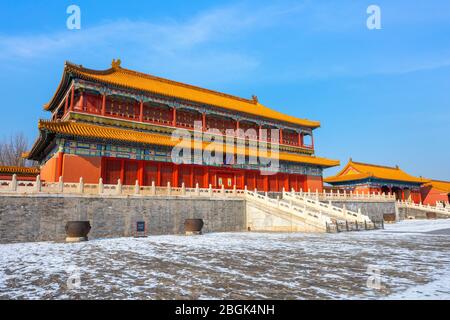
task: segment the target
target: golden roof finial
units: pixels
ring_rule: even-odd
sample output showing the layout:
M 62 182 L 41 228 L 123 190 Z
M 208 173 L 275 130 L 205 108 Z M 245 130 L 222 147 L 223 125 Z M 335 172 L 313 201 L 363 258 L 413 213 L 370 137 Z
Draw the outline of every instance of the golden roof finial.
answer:
M 117 69 L 120 68 L 121 64 L 121 60 L 119 59 L 115 60 L 117 59 L 113 59 L 111 65 L 113 69 Z
M 252 99 L 255 104 L 258 103 L 258 97 L 256 95 L 252 95 Z

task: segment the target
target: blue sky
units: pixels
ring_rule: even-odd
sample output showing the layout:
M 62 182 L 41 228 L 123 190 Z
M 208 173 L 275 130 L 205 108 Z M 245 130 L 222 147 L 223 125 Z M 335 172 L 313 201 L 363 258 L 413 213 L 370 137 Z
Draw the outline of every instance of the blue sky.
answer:
M 51 97 L 59 84 L 65 59 L 92 68 L 107 69 L 113 58 L 121 58 L 124 67 L 245 97 L 256 94 L 264 105 L 292 115 L 321 121 L 322 127 L 315 131 L 316 150 L 318 155 L 341 160 L 344 165 L 350 156 L 357 161 L 399 166 L 413 175 L 450 180 L 450 149 L 448 143 L 450 132 L 450 2 L 446 0 L 414 1 L 393 0 L 323 1 L 134 1 L 24 1 L 3 3 L 0 13 L 0 87 L 2 115 L 0 122 L 0 138 L 22 130 L 32 142 L 37 136 L 37 120 L 49 117 L 41 108 Z M 82 16 L 81 30 L 67 30 L 66 25 L 66 8 L 72 4 L 80 5 Z M 372 3 L 381 7 L 382 30 L 368 30 L 366 26 L 367 8 Z M 325 176 L 334 174 L 339 168 L 326 170 Z

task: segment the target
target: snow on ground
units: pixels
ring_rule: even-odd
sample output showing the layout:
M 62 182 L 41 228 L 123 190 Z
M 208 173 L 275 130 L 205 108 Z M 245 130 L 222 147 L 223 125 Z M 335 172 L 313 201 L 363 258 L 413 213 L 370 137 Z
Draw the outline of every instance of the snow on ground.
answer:
M 108 239 L 71 244 L 59 243 L 33 243 L 0 245 L 0 299 L 230 299 L 341 299 L 450 299 L 450 220 L 416 220 L 387 225 L 385 230 L 332 234 L 266 233 L 213 233 L 200 236 L 153 236 L 138 239 L 132 238 Z M 70 287 L 71 282 L 77 284 L 77 278 L 80 286 Z

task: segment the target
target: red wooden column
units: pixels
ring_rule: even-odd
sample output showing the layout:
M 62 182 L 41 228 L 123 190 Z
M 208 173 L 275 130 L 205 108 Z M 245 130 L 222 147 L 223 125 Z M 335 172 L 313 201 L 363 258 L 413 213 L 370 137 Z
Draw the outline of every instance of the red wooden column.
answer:
M 71 100 L 70 107 L 70 111 L 73 111 L 74 103 L 74 96 L 75 90 L 74 86 L 72 86 L 71 91 Z
M 299 132 L 298 135 L 298 146 L 303 146 L 302 132 Z
M 236 134 L 237 136 L 240 126 L 240 121 L 238 120 L 236 120 Z
M 139 120 L 141 122 L 143 122 L 144 105 L 144 103 L 141 99 L 140 103 L 140 107 Z
M 106 113 L 106 94 L 103 94 L 102 97 L 102 101 L 101 114 L 103 117 Z
M 121 160 L 121 165 L 120 176 L 121 184 L 125 183 L 124 182 L 125 168 L 125 160 Z
M 80 98 L 78 110 L 84 111 L 85 107 L 84 104 L 85 100 L 84 98 L 84 94 L 83 90 L 80 90 Z
M 138 181 L 140 186 L 143 186 L 145 182 L 144 179 L 144 161 L 142 160 L 138 162 Z
M 65 99 L 64 111 L 64 115 L 67 113 L 68 109 L 68 104 L 69 96 L 68 93 Z
M 270 176 L 266 175 L 264 177 L 264 191 L 267 192 L 269 191 L 269 177 Z
M 175 127 L 177 126 L 176 119 L 176 108 L 173 108 L 173 126 Z
M 279 144 L 283 144 L 283 131 L 281 127 L 279 130 Z
M 261 140 L 262 126 L 263 125 L 259 125 L 258 129 L 258 133 L 257 140 Z
M 191 187 L 195 187 L 194 182 L 194 167 L 192 166 L 190 166 L 190 185 Z
M 311 135 L 311 144 L 313 150 L 314 148 L 314 137 L 312 133 Z
M 173 183 L 173 187 L 178 187 L 178 180 L 179 166 L 178 164 L 174 164 L 173 167 L 172 179 Z
M 58 180 L 63 174 L 63 162 L 64 152 L 59 152 L 58 155 L 57 161 L 57 165 L 56 170 L 57 168 L 56 176 L 56 180 Z
M 202 131 L 206 131 L 206 113 L 202 113 Z
M 105 171 L 106 164 L 105 164 L 106 162 L 104 157 L 101 157 L 101 166 L 100 171 L 101 169 L 101 173 L 100 175 L 104 183 L 106 183 L 106 177 L 105 173 L 106 169 Z
M 157 166 L 157 177 L 156 186 L 161 186 L 161 163 L 158 163 Z
M 209 171 L 207 167 L 204 167 L 204 184 L 203 188 L 208 188 L 209 186 Z

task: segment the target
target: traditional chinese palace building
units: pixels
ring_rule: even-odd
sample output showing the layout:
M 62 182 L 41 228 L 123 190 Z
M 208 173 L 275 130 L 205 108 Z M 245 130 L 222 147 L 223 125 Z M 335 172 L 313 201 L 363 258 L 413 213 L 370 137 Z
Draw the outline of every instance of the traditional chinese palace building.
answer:
M 336 175 L 324 179 L 325 182 L 339 189 L 344 190 L 362 193 L 369 193 L 378 192 L 387 194 L 390 193 L 395 194 L 397 199 L 406 200 L 411 200 L 417 203 L 421 202 L 421 192 L 420 188 L 424 181 L 423 179 L 412 176 L 401 170 L 398 166 L 394 167 L 355 162 L 351 158 L 346 166 Z
M 118 60 L 113 62 L 110 69 L 100 71 L 88 69 L 71 63 L 66 63 L 61 81 L 54 95 L 45 108 L 51 115 L 51 120 L 41 120 L 38 125 L 40 134 L 26 158 L 39 162 L 41 179 L 49 182 L 57 181 L 61 176 L 65 182 L 78 182 L 82 176 L 85 183 L 98 183 L 100 177 L 105 184 L 116 184 L 119 178 L 122 184 L 133 185 L 137 182 L 142 186 L 151 185 L 154 180 L 156 186 L 179 186 L 194 187 L 198 183 L 200 187 L 231 188 L 235 185 L 240 189 L 247 188 L 269 191 L 281 191 L 283 187 L 287 189 L 322 190 L 322 172 L 324 168 L 339 165 L 339 161 L 315 157 L 313 130 L 320 126 L 319 122 L 302 119 L 280 113 L 261 105 L 256 97 L 246 99 L 122 68 Z M 171 134 L 177 128 L 183 128 L 192 133 L 196 131 L 206 132 L 214 128 L 219 130 L 209 134 L 223 135 L 227 129 L 241 129 L 254 134 L 233 137 L 233 143 L 243 144 L 244 148 L 235 148 L 235 155 L 248 156 L 253 145 L 268 144 L 269 148 L 278 146 L 279 170 L 273 174 L 262 174 L 260 163 L 237 163 L 231 158 L 221 164 L 211 165 L 201 161 L 196 164 L 176 164 L 171 159 L 171 151 L 177 142 L 172 139 Z M 279 129 L 279 139 L 275 142 L 271 141 L 270 132 L 263 135 L 264 129 Z M 203 143 L 199 143 L 202 149 L 208 147 Z

